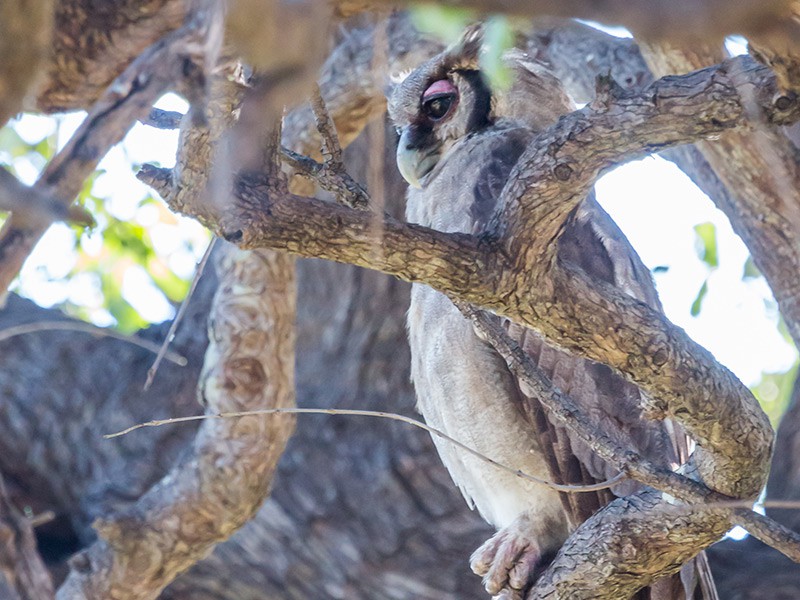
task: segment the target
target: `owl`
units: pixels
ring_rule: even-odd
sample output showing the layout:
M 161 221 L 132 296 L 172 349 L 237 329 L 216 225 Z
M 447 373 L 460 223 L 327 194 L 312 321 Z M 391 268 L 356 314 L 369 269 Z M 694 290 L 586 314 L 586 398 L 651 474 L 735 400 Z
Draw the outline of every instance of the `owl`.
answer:
M 391 91 L 388 110 L 398 130 L 397 166 L 410 186 L 407 197 L 406 220 L 446 232 L 485 234 L 513 166 L 536 134 L 575 108 L 557 79 L 542 65 L 516 50 L 506 56 L 514 82 L 505 91 L 492 91 L 479 67 L 481 29 L 474 26 L 452 47 L 418 67 Z M 426 286 L 413 285 L 407 325 L 412 357 L 412 374 L 419 409 L 428 424 L 493 459 L 537 477 L 572 484 L 592 483 L 613 477 L 617 472 L 548 416 L 539 403 L 511 373 L 502 357 L 475 333 L 473 327 L 446 296 Z M 496 598 L 520 598 L 556 553 L 572 530 L 615 496 L 631 494 L 637 487 L 632 481 L 595 493 L 565 494 L 515 476 L 467 454 L 442 439 L 433 438 L 440 456 L 465 498 L 498 532 L 472 555 L 471 568 L 484 578 L 485 589 Z M 686 460 L 686 438 L 668 422 L 649 421 L 641 414 L 640 391 L 603 365 L 566 354 L 553 347 L 531 330 L 509 323 L 503 325 L 557 387 L 569 394 L 614 439 L 635 449 L 658 465 L 670 468 Z M 558 260 L 572 263 L 593 278 L 612 285 L 656 309 L 661 309 L 649 272 L 613 221 L 590 195 L 571 215 L 559 243 Z M 657 582 L 640 597 L 668 599 L 692 597 L 677 575 Z M 522 405 L 532 406 L 535 418 L 523 417 Z

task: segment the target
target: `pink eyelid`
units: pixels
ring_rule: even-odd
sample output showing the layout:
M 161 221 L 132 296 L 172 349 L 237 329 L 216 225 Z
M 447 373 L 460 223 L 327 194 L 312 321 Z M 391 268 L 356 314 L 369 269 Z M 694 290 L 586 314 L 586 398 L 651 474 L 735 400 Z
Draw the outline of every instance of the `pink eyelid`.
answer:
M 442 79 L 434 82 L 426 89 L 423 95 L 423 100 L 431 96 L 441 94 L 456 93 L 456 87 L 447 79 Z

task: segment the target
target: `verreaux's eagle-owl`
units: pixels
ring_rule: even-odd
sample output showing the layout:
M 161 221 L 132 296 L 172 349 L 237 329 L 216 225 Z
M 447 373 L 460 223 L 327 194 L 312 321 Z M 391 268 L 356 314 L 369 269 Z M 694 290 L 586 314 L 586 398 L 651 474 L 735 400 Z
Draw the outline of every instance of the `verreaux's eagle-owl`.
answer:
M 505 93 L 492 93 L 479 68 L 480 27 L 470 29 L 459 43 L 420 66 L 395 87 L 389 100 L 389 112 L 400 133 L 397 152 L 398 167 L 410 185 L 407 202 L 407 220 L 447 232 L 484 233 L 515 163 L 536 134 L 574 107 L 554 76 L 519 51 L 509 56 L 514 82 Z M 446 296 L 423 285 L 413 285 L 408 319 L 413 378 L 420 410 L 430 425 L 500 462 L 540 478 L 578 484 L 608 479 L 617 473 L 581 442 L 549 419 L 534 398 L 527 397 L 499 354 L 476 335 L 472 326 Z M 519 598 L 574 528 L 614 496 L 608 491 L 567 495 L 514 476 L 467 454 L 445 441 L 434 438 L 443 461 L 470 505 L 500 531 L 472 555 L 472 569 L 483 576 L 487 591 L 499 598 Z M 614 438 L 668 468 L 686 459 L 686 439 L 668 422 L 647 421 L 640 412 L 639 390 L 602 365 L 571 356 L 552 347 L 531 331 L 508 323 L 506 327 L 555 385 L 570 395 Z M 660 310 L 650 273 L 610 218 L 591 196 L 573 213 L 559 242 L 559 260 L 571 262 L 589 274 Z M 677 576 L 657 582 L 641 596 L 664 600 L 688 597 Z M 522 402 L 534 403 L 540 417 L 533 422 L 522 416 Z M 629 482 L 612 489 L 617 496 L 632 492 L 635 487 Z

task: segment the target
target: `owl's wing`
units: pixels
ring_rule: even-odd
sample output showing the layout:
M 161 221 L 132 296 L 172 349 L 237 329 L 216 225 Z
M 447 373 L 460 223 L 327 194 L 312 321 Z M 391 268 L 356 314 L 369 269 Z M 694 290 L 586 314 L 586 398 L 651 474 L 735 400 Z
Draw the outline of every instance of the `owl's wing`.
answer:
M 534 331 L 504 320 L 504 326 L 509 334 L 531 357 L 553 384 L 572 397 L 581 409 L 610 436 L 623 447 L 630 447 L 658 464 L 668 467 L 684 458 L 686 443 L 680 444 L 671 424 L 645 419 L 641 411 L 641 391 L 606 366 L 574 356 L 553 347 Z M 660 306 L 650 273 L 614 222 L 591 196 L 571 215 L 559 243 L 559 259 L 572 263 L 592 278 L 614 286 L 659 311 Z M 436 226 L 480 234 L 486 230 L 511 171 L 532 136 L 531 130 L 526 128 L 502 128 L 498 123 L 493 134 L 484 137 L 482 144 L 470 146 L 471 152 L 462 152 L 461 160 L 479 167 L 474 178 L 465 176 L 465 169 L 449 169 L 460 176 L 447 181 L 450 190 L 464 208 L 447 214 L 453 222 L 440 222 Z M 560 483 L 587 484 L 609 479 L 618 473 L 564 427 L 549 418 L 537 399 L 526 395 L 519 384 L 514 400 L 521 403 L 520 412 L 530 415 L 553 479 Z M 614 497 L 606 490 L 595 493 L 562 493 L 562 502 L 575 527 Z M 612 492 L 625 496 L 636 489 L 636 484 L 629 481 L 616 485 Z M 472 225 L 464 229 L 447 227 L 466 218 Z
M 582 410 L 606 433 L 623 447 L 629 447 L 666 468 L 679 462 L 685 450 L 685 436 L 675 430 L 673 424 L 645 419 L 641 409 L 641 391 L 606 366 L 571 355 L 548 344 L 535 332 L 507 321 L 505 325 L 509 334 L 532 358 L 553 384 L 571 397 Z M 660 309 L 651 276 L 623 234 L 591 196 L 581 206 L 569 220 L 559 245 L 559 260 L 571 262 L 594 279 L 613 285 L 654 308 Z M 554 421 L 537 417 L 534 425 L 541 436 L 555 441 L 550 459 L 552 474 L 563 483 L 584 484 L 613 477 L 618 472 L 600 458 L 581 440 Z M 609 494 L 562 494 L 564 503 L 575 524 L 582 522 L 598 508 L 610 500 Z M 612 488 L 616 495 L 626 495 L 633 492 L 636 486 L 633 482 L 625 482 Z M 521 400 L 534 406 L 532 413 L 546 415 L 536 398 L 528 397 L 520 390 Z
M 623 447 L 629 447 L 661 466 L 668 467 L 686 462 L 689 451 L 688 438 L 679 426 L 670 420 L 656 421 L 646 419 L 640 409 L 642 392 L 606 366 L 570 355 L 549 345 L 533 331 L 506 321 L 507 332 L 536 362 L 548 378 L 575 401 L 582 411 Z M 595 279 L 614 286 L 656 310 L 662 310 L 650 273 L 623 234 L 591 195 L 573 214 L 560 240 L 559 260 L 570 262 Z M 549 418 L 537 398 L 528 396 L 520 389 L 519 398 L 530 410 L 532 426 L 536 429 L 546 454 L 551 476 L 559 483 L 586 484 L 613 477 L 618 472 L 594 454 L 583 441 Z M 701 553 L 677 575 L 657 581 L 650 590 L 641 592 L 641 598 L 684 598 L 692 594 L 697 580 L 705 600 L 719 600 L 705 554 Z M 597 493 L 561 494 L 562 504 L 575 527 L 612 499 L 608 489 Z M 636 482 L 626 482 L 611 489 L 617 495 L 627 495 L 636 491 Z

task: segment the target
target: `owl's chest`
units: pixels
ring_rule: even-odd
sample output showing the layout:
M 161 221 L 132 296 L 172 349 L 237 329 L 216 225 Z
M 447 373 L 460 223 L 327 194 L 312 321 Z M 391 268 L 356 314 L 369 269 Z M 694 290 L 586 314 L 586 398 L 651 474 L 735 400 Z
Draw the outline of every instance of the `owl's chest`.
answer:
M 414 285 L 408 317 L 409 340 L 412 353 L 412 376 L 417 394 L 418 408 L 428 424 L 479 453 L 512 468 L 543 478 L 549 476 L 539 446 L 531 428 L 519 411 L 517 392 L 513 377 L 501 357 L 474 334 L 472 326 L 445 296 L 425 286 Z M 442 460 L 469 503 L 475 506 L 486 520 L 498 527 L 508 526 L 520 513 L 536 507 L 542 518 L 553 520 L 560 519 L 560 503 L 552 490 L 521 479 L 513 473 L 501 470 L 445 440 L 433 437 Z

